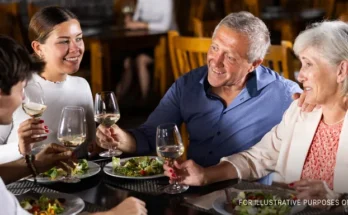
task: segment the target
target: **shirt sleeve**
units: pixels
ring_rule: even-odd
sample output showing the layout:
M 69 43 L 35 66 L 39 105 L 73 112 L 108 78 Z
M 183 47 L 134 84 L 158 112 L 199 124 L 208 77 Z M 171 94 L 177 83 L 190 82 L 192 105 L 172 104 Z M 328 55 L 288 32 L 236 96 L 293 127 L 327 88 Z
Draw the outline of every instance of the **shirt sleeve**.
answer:
M 161 11 L 163 15 L 161 17 L 163 18 L 155 22 L 149 22 L 148 24 L 148 28 L 149 30 L 158 31 L 166 31 L 170 30 L 171 25 L 173 17 L 173 1 L 171 0 L 162 0 L 161 3 Z
M 14 122 L 12 130 L 9 130 L 8 126 L 0 126 L 1 139 L 6 139 L 6 141 L 2 142 L 1 141 L 0 150 L 0 164 L 10 162 L 18 159 L 22 157 L 23 156 L 19 153 L 18 142 L 18 134 L 17 136 L 18 124 L 17 126 Z
M 181 99 L 182 91 L 184 87 L 184 83 L 182 78 L 181 78 L 173 84 L 169 89 L 156 108 L 150 115 L 145 123 L 136 129 L 128 130 L 135 137 L 137 146 L 137 154 L 144 154 L 155 151 L 156 143 L 156 129 L 158 125 L 165 123 L 174 123 L 179 127 L 183 121 L 181 113 Z
M 139 20 L 140 16 L 140 12 L 142 7 L 142 1 L 140 0 L 138 0 L 138 4 L 137 2 L 135 10 L 133 17 L 133 20 Z
M 0 180 L 0 192 L 1 192 L 0 196 L 0 200 L 1 214 L 12 215 L 31 215 L 21 207 L 20 204 L 13 194 L 9 192 L 1 179 Z
M 240 153 L 225 157 L 222 158 L 221 161 L 226 161 L 232 164 L 236 169 L 239 177 L 243 179 L 250 180 L 259 179 L 269 174 L 271 172 L 268 170 L 274 170 L 276 166 L 278 160 L 279 154 L 284 136 L 290 131 L 286 128 L 290 120 L 296 118 L 292 115 L 296 112 L 297 106 L 297 102 L 293 102 L 289 108 L 284 115 L 282 120 L 279 125 L 277 125 L 262 138 L 261 141 L 249 149 Z

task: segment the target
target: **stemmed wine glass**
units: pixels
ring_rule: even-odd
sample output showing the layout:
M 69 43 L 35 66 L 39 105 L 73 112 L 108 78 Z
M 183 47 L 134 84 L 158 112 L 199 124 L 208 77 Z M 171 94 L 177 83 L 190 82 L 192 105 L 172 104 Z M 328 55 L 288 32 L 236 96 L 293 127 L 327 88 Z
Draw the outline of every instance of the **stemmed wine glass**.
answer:
M 44 94 L 43 90 L 41 86 L 38 82 L 29 82 L 23 91 L 24 95 L 24 98 L 22 102 L 22 108 L 24 112 L 28 115 L 33 118 L 40 118 L 46 109 L 47 107 L 45 104 L 44 98 Z M 49 132 L 42 134 L 37 134 L 30 136 L 33 138 L 37 138 L 41 137 L 48 136 Z
M 109 128 L 117 122 L 120 118 L 120 113 L 119 106 L 118 106 L 115 94 L 111 91 L 105 91 L 103 92 L 97 93 L 95 97 L 95 121 L 100 124 L 101 124 L 106 127 Z M 111 157 L 118 156 L 122 154 L 122 151 L 118 150 L 117 149 L 117 148 L 110 143 L 108 147 L 109 147 L 107 152 L 101 152 L 99 155 L 102 157 Z
M 174 167 L 173 162 L 183 154 L 185 149 L 183 144 L 182 139 L 177 126 L 173 123 L 169 123 L 167 124 L 162 124 L 157 127 L 156 136 L 156 142 L 157 154 L 162 157 L 169 161 L 169 165 Z M 174 194 L 181 193 L 187 190 L 190 186 L 179 184 L 176 179 L 172 185 L 166 187 L 163 191 L 170 194 Z
M 130 15 L 134 13 L 134 7 L 135 9 L 134 1 L 132 0 L 127 0 L 127 2 L 126 0 L 122 6 L 122 12 L 126 17 L 126 15 Z
M 58 128 L 57 137 L 60 142 L 66 147 L 75 148 L 82 144 L 86 139 L 86 121 L 84 109 L 82 107 L 74 106 L 66 106 L 62 111 L 60 120 Z M 61 180 L 68 183 L 75 183 L 80 181 L 80 179 L 69 174 Z

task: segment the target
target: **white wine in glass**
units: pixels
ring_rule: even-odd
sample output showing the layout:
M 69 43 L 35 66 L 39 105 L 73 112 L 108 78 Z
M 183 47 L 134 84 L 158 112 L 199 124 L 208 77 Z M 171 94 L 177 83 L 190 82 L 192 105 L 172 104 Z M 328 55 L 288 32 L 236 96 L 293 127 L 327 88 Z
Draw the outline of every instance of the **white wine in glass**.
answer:
M 165 158 L 169 163 L 170 166 L 173 166 L 173 162 L 178 158 L 183 155 L 185 150 L 180 133 L 175 123 L 169 123 L 167 124 L 162 124 L 157 127 L 156 136 L 156 142 L 157 154 L 161 157 Z M 190 186 L 179 184 L 176 180 L 172 185 L 168 186 L 163 191 L 170 194 L 175 194 L 185 192 Z
M 24 112 L 28 115 L 33 118 L 40 118 L 46 109 L 48 107 L 45 105 L 44 98 L 44 94 L 43 90 L 41 86 L 38 82 L 29 82 L 23 91 L 24 93 L 24 98 L 22 102 L 22 108 Z M 32 138 L 44 137 L 49 135 L 49 131 L 48 133 L 32 135 Z
M 97 93 L 95 97 L 95 117 L 94 117 L 96 122 L 108 128 L 109 128 L 116 123 L 117 123 L 120 118 L 120 112 L 119 108 L 115 94 L 111 91 L 105 91 L 103 92 Z M 99 156 L 104 157 L 111 157 L 118 156 L 122 154 L 122 151 L 115 149 L 117 148 L 110 143 L 109 146 L 108 151 L 100 153 Z
M 74 106 L 66 106 L 62 111 L 57 134 L 57 138 L 65 147 L 75 148 L 85 142 L 86 138 L 86 121 L 84 109 L 82 107 Z M 76 183 L 81 180 L 77 177 L 69 175 L 60 180 L 67 183 Z

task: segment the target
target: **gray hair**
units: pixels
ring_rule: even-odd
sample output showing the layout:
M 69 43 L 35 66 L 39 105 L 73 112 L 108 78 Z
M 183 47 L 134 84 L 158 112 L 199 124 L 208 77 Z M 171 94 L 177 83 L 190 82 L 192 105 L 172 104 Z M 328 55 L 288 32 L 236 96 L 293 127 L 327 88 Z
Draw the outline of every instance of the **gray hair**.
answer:
M 214 37 L 218 28 L 223 25 L 229 28 L 245 35 L 248 39 L 250 45 L 249 46 L 247 56 L 249 62 L 253 62 L 256 60 L 263 59 L 266 54 L 268 49 L 270 45 L 270 34 L 268 29 L 263 21 L 255 16 L 248 12 L 243 11 L 236 13 L 232 13 L 223 18 L 220 22 L 216 27 L 214 31 L 213 36 Z
M 294 45 L 294 51 L 297 56 L 304 50 L 310 47 L 315 48 L 322 57 L 328 61 L 331 65 L 337 66 L 344 60 L 348 60 L 348 24 L 341 21 L 325 21 L 313 24 L 299 35 L 296 39 Z M 343 83 L 342 92 L 344 96 L 348 96 L 348 78 L 346 78 Z

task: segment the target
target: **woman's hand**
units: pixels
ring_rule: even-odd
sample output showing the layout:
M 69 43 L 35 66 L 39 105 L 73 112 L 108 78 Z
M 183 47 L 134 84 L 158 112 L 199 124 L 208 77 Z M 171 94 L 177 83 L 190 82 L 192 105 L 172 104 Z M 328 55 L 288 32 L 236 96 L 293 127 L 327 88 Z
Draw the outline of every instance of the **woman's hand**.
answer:
M 204 168 L 195 163 L 193 160 L 187 160 L 180 164 L 176 161 L 174 161 L 174 168 L 169 166 L 167 162 L 163 165 L 164 170 L 165 170 L 164 174 L 170 178 L 170 182 L 173 184 L 174 180 L 178 180 L 179 183 L 192 186 L 202 186 L 206 184 Z
M 32 118 L 29 119 L 21 123 L 17 132 L 18 132 L 19 144 L 19 150 L 22 155 L 24 155 L 31 152 L 32 143 L 39 142 L 46 139 L 47 137 L 48 136 L 35 138 L 31 137 L 34 135 L 45 134 L 49 132 L 48 127 L 44 124 L 44 120 Z
M 294 188 L 297 192 L 296 198 L 304 200 L 317 200 L 315 201 L 311 201 L 311 202 L 310 206 L 315 207 L 323 208 L 327 208 L 329 205 L 333 206 L 335 205 L 335 201 L 339 198 L 339 194 L 331 190 L 328 186 L 325 181 L 317 180 L 305 179 L 289 184 L 289 188 Z M 324 201 L 329 204 L 322 204 L 320 203 Z

